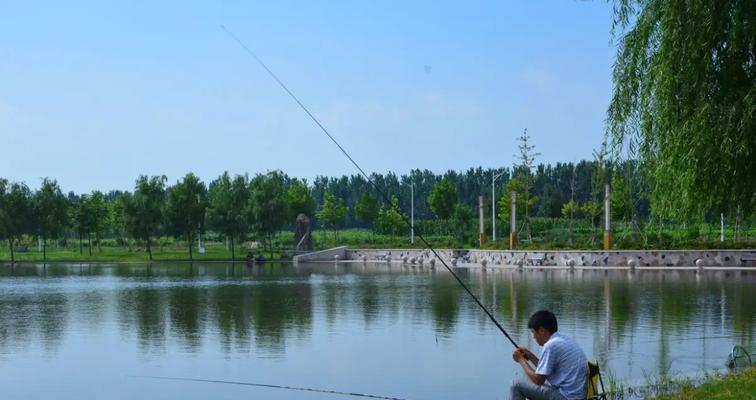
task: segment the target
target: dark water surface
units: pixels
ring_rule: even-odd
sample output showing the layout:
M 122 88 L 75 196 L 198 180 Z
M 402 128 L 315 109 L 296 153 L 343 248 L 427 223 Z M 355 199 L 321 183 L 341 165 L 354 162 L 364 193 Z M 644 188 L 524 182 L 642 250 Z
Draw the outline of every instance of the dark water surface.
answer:
M 143 379 L 138 374 L 266 383 L 386 395 L 414 399 L 504 399 L 510 381 L 521 374 L 511 359 L 512 346 L 446 272 L 371 265 L 304 265 L 268 264 L 264 266 L 174 263 L 146 265 L 122 264 L 0 266 L 0 399 L 70 399 L 93 398 L 122 399 L 309 399 L 348 398 L 332 395 L 220 384 Z M 732 271 L 705 272 L 597 271 L 501 271 L 459 270 L 462 277 L 518 341 L 536 351 L 538 347 L 525 329 L 528 315 L 539 308 L 551 308 L 559 317 L 560 331 L 575 338 L 590 357 L 598 359 L 621 380 L 638 383 L 646 376 L 665 372 L 689 374 L 722 367 L 733 343 L 756 348 L 756 273 Z

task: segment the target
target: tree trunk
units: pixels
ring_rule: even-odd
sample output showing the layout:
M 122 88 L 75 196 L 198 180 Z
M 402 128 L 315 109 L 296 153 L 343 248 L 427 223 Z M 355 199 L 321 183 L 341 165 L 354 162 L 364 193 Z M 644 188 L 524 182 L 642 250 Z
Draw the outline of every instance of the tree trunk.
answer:
M 234 240 L 233 235 L 229 236 L 230 242 L 232 257 L 232 262 L 235 261 L 235 257 Z
M 149 260 L 152 261 L 153 259 L 153 257 L 151 249 L 150 239 L 151 238 L 147 237 L 147 248 L 149 256 Z
M 193 245 L 192 241 L 192 237 L 191 233 L 188 233 L 187 235 L 187 239 L 189 250 L 189 260 L 192 261 L 193 261 L 193 253 L 192 249 Z
M 46 239 L 47 238 L 43 237 L 43 261 L 47 262 L 46 261 Z
M 91 237 L 91 233 L 88 232 L 88 243 L 89 255 L 91 258 L 92 254 L 92 250 Z
M 12 238 L 8 238 L 9 247 L 11 258 L 11 263 L 14 263 L 15 261 L 14 254 L 13 243 Z
M 80 254 L 83 254 L 82 243 L 83 232 L 81 231 L 79 231 L 79 246 Z

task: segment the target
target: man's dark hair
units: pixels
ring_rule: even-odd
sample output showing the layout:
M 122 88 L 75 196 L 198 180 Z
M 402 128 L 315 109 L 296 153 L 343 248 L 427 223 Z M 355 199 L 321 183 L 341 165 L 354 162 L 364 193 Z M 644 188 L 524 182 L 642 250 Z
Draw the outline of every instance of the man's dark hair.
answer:
M 536 312 L 529 318 L 528 323 L 528 329 L 538 330 L 538 328 L 542 327 L 551 333 L 557 332 L 558 328 L 557 320 L 554 314 L 547 310 L 541 310 Z

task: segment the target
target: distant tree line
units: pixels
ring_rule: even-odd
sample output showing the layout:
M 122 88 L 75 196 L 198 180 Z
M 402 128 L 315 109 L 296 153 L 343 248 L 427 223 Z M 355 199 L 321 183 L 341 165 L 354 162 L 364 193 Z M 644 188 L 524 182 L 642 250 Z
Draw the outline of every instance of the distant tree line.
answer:
M 470 242 L 475 234 L 478 197 L 483 194 L 486 219 L 490 219 L 492 175 L 497 173 L 496 187 L 497 215 L 501 230 L 507 232 L 512 191 L 518 194 L 518 232 L 529 231 L 527 218 L 562 218 L 570 220 L 570 240 L 573 219 L 589 220 L 595 235 L 599 230 L 603 209 L 604 183 L 612 182 L 612 212 L 616 220 L 640 227 L 655 217 L 650 197 L 654 183 L 652 176 L 637 161 L 607 162 L 605 150 L 597 150 L 593 161 L 529 166 L 533 158 L 524 157 L 521 164 L 509 169 L 471 168 L 464 172 L 450 171 L 442 174 L 416 169 L 405 175 L 373 173 L 369 178 L 391 198 L 384 200 L 363 176 L 317 177 L 312 184 L 277 171 L 249 176 L 223 174 L 207 185 L 191 172 L 170 186 L 165 176 L 139 176 L 132 191 L 119 191 L 64 194 L 55 180 L 44 178 L 38 190 L 32 192 L 26 184 L 0 179 L 0 239 L 7 242 L 12 258 L 14 249 L 24 238 L 40 240 L 45 260 L 48 241 L 65 237 L 79 238 L 79 251 L 83 252 L 84 242 L 90 255 L 94 244 L 99 247 L 102 238 L 132 239 L 142 244 L 151 259 L 155 237 L 172 236 L 185 241 L 190 259 L 199 234 L 210 231 L 227 239 L 234 259 L 236 243 L 249 239 L 257 240 L 270 250 L 274 233 L 284 229 L 290 229 L 299 213 L 310 216 L 314 228 L 338 229 L 347 228 L 368 228 L 387 235 L 406 234 L 409 229 L 403 220 L 409 214 L 411 185 L 414 185 L 414 215 L 422 232 L 453 236 L 460 242 Z M 748 216 L 734 206 L 728 212 L 738 225 Z M 713 210 L 703 219 L 717 222 L 720 215 Z M 532 151 L 524 141 L 522 151 Z
M 250 180 L 246 175 L 232 177 L 225 173 L 207 185 L 191 172 L 170 187 L 165 176 L 139 176 L 132 192 L 112 191 L 106 194 L 97 191 L 87 194 L 63 193 L 55 180 L 45 178 L 37 191 L 32 192 L 25 183 L 0 180 L 0 239 L 6 240 L 13 260 L 15 248 L 24 235 L 38 239 L 43 248 L 43 259 L 47 258 L 46 250 L 48 240 L 73 235 L 79 238 L 79 251 L 83 252 L 84 238 L 91 256 L 93 236 L 98 246 L 103 236 L 117 237 L 123 240 L 130 238 L 141 241 L 152 260 L 152 244 L 157 236 L 168 235 L 183 239 L 186 243 L 190 260 L 193 256 L 193 246 L 199 234 L 211 229 L 226 237 L 230 243 L 233 259 L 236 241 L 253 236 L 270 246 L 272 234 L 280 229 L 298 213 L 311 214 L 315 206 L 305 182 L 289 178 L 279 172 L 275 171 L 265 174 L 259 174 Z

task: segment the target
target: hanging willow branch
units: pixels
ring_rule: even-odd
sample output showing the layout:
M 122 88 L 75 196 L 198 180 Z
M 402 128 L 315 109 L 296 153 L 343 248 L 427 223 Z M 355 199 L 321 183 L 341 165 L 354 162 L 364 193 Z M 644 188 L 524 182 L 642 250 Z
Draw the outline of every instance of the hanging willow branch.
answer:
M 661 216 L 684 218 L 700 216 L 707 212 L 732 211 L 740 206 L 746 216 L 753 215 L 756 204 L 756 5 L 753 0 L 615 0 L 613 35 L 619 45 L 613 72 L 614 92 L 608 111 L 608 131 L 616 155 L 625 152 L 646 162 L 655 181 L 652 199 L 654 212 Z

